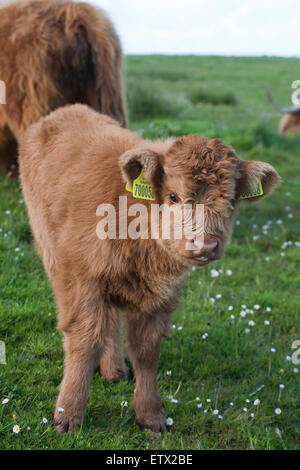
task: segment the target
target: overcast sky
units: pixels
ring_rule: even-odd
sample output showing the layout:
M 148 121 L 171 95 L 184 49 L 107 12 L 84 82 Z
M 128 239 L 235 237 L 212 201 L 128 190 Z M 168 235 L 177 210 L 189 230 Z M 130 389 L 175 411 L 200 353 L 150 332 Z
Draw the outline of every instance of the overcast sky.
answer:
M 121 37 L 125 53 L 134 54 L 154 53 L 177 54 L 255 55 L 300 56 L 300 0 L 122 0 L 91 0 L 92 3 L 104 8 L 110 15 Z

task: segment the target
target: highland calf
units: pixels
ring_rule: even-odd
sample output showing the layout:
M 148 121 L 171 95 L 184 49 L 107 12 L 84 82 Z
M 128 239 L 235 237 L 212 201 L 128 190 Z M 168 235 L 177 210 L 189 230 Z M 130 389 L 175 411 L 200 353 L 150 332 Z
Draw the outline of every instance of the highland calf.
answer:
M 4 96 L 4 83 L 6 87 L 6 105 L 3 98 L 0 102 L 0 164 L 5 175 L 18 174 L 17 155 L 17 145 L 22 134 L 27 127 L 58 107 L 68 104 L 83 103 L 118 120 L 125 127 L 126 119 L 123 93 L 122 56 L 119 40 L 114 28 L 104 12 L 84 3 L 74 3 L 70 0 L 31 0 L 15 3 L 0 9 L 0 75 L 1 85 L 0 96 Z
M 73 432 L 82 421 L 87 403 L 90 380 L 96 368 L 100 366 L 100 373 L 107 381 L 119 381 L 126 373 L 120 337 L 120 318 L 125 317 L 127 338 L 127 352 L 135 373 L 136 387 L 133 404 L 140 427 L 156 432 L 165 431 L 165 417 L 156 381 L 157 365 L 162 337 L 169 335 L 169 324 L 179 299 L 181 286 L 191 266 L 201 267 L 221 257 L 232 230 L 235 212 L 242 200 L 255 201 L 270 193 L 280 180 L 275 170 L 267 163 L 241 160 L 230 147 L 216 139 L 212 140 L 194 135 L 173 140 L 150 142 L 122 128 L 117 122 L 82 105 L 74 105 L 57 110 L 30 127 L 25 134 L 20 147 L 20 173 L 22 186 L 35 242 L 53 286 L 59 311 L 58 326 L 64 334 L 65 370 L 55 410 L 55 425 L 59 432 Z M 99 205 L 112 205 L 115 209 L 117 227 L 127 214 L 120 212 L 120 197 L 126 199 L 129 224 L 137 212 L 143 214 L 139 220 L 140 228 L 154 223 L 149 214 L 154 204 L 166 207 L 192 207 L 193 231 L 194 235 L 175 239 L 172 229 L 170 239 L 147 237 L 141 228 L 139 237 L 98 238 Z M 204 228 L 202 242 L 194 215 L 194 208 L 199 205 L 204 207 Z M 135 187 L 142 173 L 145 192 L 136 199 Z M 156 227 L 156 233 L 161 234 L 161 227 Z

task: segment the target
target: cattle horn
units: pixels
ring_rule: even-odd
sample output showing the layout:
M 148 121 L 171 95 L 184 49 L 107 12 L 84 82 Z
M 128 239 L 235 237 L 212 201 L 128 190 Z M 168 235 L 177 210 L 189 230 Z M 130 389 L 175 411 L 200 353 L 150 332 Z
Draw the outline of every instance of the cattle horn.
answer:
M 267 91 L 267 95 L 269 100 L 275 109 L 284 114 L 297 114 L 300 112 L 300 108 L 296 107 L 297 106 L 291 107 L 281 107 L 274 99 L 272 95 L 268 89 Z

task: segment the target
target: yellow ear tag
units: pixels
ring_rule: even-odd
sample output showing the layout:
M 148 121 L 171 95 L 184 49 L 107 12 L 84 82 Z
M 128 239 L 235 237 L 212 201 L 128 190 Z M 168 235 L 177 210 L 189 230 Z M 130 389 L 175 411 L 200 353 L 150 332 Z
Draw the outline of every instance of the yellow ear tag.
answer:
M 144 177 L 144 171 L 143 169 L 139 177 L 134 180 L 133 185 L 133 189 L 128 183 L 126 186 L 126 190 L 133 193 L 133 197 L 139 199 L 147 200 L 151 200 L 154 201 L 155 199 L 152 185 L 145 180 Z
M 259 197 L 264 195 L 264 193 L 261 181 L 259 183 L 256 191 L 252 193 L 248 193 L 244 194 L 239 197 L 240 200 L 251 199 L 249 198 Z

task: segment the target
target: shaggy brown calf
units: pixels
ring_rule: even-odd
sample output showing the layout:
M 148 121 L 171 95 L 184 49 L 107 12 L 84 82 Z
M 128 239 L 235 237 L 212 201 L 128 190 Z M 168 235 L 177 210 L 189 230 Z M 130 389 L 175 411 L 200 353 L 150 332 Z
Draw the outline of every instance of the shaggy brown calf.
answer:
M 122 55 L 118 37 L 111 23 L 103 11 L 97 10 L 86 3 L 74 3 L 68 0 L 29 0 L 10 5 L 0 10 L 0 80 L 6 84 L 6 104 L 0 104 L 0 164 L 5 175 L 17 173 L 17 144 L 23 132 L 28 126 L 58 107 L 79 102 L 87 104 L 96 110 L 117 119 L 122 125 L 126 126 L 126 120 L 122 85 Z
M 211 140 L 195 135 L 174 140 L 152 142 L 144 140 L 131 132 L 120 127 L 117 122 L 82 105 L 75 105 L 57 110 L 30 127 L 25 134 L 20 150 L 20 171 L 22 186 L 36 245 L 52 282 L 59 311 L 58 326 L 64 333 L 65 371 L 55 411 L 56 429 L 61 432 L 72 431 L 82 422 L 88 398 L 89 383 L 95 368 L 100 365 L 101 375 L 109 381 L 116 381 L 124 377 L 126 372 L 120 337 L 120 318 L 123 313 L 126 320 L 128 354 L 135 372 L 136 386 L 133 404 L 139 424 L 144 428 L 157 432 L 165 430 L 165 417 L 156 382 L 157 365 L 162 337 L 168 334 L 170 320 L 179 299 L 181 286 L 190 268 L 194 265 L 201 267 L 222 256 L 224 246 L 230 235 L 236 210 L 241 197 L 255 193 L 254 201 L 269 193 L 281 180 L 275 170 L 267 163 L 241 160 L 232 149 L 218 140 Z M 119 197 L 127 197 L 128 213 L 132 222 L 135 210 L 143 215 L 139 222 L 140 227 L 151 220 L 150 213 L 156 204 L 179 208 L 188 203 L 194 210 L 197 204 L 204 204 L 204 243 L 199 243 L 198 236 L 179 239 L 146 238 L 141 229 L 141 237 L 136 239 L 121 236 L 103 239 L 97 237 L 101 204 L 111 204 L 116 212 L 116 226 L 120 226 L 126 214 L 119 209 Z M 135 199 L 130 189 L 143 169 L 147 200 Z M 154 199 L 148 191 L 150 185 Z

